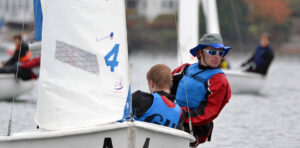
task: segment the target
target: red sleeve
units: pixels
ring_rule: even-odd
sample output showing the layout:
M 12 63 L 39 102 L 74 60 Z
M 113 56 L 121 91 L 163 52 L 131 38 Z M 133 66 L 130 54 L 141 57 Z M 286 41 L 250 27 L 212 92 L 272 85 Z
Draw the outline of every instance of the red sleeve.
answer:
M 192 124 L 196 126 L 205 125 L 209 123 L 217 117 L 225 105 L 229 100 L 231 96 L 231 89 L 227 79 L 225 75 L 221 73 L 215 75 L 209 79 L 208 86 L 208 95 L 207 100 L 202 102 L 199 108 L 193 109 L 191 111 L 191 116 Z M 189 118 L 185 118 L 185 122 L 188 122 Z
M 186 66 L 190 66 L 190 64 L 188 63 L 184 63 L 186 64 L 183 64 L 177 68 L 172 71 L 172 76 L 174 77 L 176 75 L 181 74 Z
M 31 68 L 40 66 L 40 57 L 36 58 L 35 58 L 29 61 L 22 64 L 21 67 L 21 68 L 26 69 L 30 69 Z

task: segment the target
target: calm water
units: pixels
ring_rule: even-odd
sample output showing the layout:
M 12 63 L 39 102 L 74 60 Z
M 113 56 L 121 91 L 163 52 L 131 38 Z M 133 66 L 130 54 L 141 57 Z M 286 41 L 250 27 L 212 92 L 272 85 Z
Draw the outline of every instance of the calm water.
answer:
M 259 95 L 243 94 L 233 94 L 231 99 L 219 116 L 215 121 L 215 126 L 211 142 L 201 145 L 201 147 L 213 148 L 226 147 L 233 147 L 266 148 L 264 147 L 293 148 L 300 147 L 300 108 L 300 80 L 298 72 L 300 69 L 300 56 L 277 56 L 271 66 L 265 85 Z M 148 91 L 147 88 L 146 73 L 151 66 L 160 63 L 168 64 L 173 70 L 177 65 L 176 55 L 164 53 L 152 54 L 144 52 L 135 52 L 130 57 L 130 66 L 132 87 L 133 91 L 138 90 Z M 13 116 L 13 132 L 35 129 L 34 119 L 36 100 L 33 93 L 20 98 L 24 101 L 15 102 Z M 0 135 L 5 135 L 7 130 L 7 126 L 10 113 L 11 102 L 0 102 Z M 231 55 L 229 58 L 233 68 L 237 68 L 242 61 L 246 60 L 240 55 Z

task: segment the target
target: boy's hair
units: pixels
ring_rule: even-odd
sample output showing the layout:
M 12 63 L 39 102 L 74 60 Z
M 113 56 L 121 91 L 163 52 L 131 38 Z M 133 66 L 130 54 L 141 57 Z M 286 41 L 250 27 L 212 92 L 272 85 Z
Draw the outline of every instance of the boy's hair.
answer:
M 147 79 L 148 81 L 152 80 L 154 84 L 155 85 L 159 88 L 162 89 L 167 88 L 171 88 L 172 84 L 172 76 L 171 69 L 167 66 L 163 64 L 158 64 L 154 66 L 147 72 Z
M 13 38 L 13 40 L 17 39 L 21 41 L 21 35 L 17 34 L 19 35 L 14 35 Z
M 268 39 L 270 41 L 271 41 L 271 37 L 269 33 L 265 32 L 263 34 L 262 32 L 261 38 L 264 37 Z

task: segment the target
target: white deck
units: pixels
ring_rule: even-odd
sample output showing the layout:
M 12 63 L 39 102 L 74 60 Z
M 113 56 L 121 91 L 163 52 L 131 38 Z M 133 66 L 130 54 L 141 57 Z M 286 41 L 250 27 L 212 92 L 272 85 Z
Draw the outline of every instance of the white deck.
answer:
M 48 131 L 38 130 L 34 131 L 15 134 L 9 137 L 0 137 L 0 148 L 37 148 L 41 147 L 46 148 L 70 148 L 83 148 L 81 147 L 90 148 L 97 148 L 105 146 L 104 140 L 110 139 L 114 148 L 140 148 L 144 146 L 149 142 L 148 148 L 153 148 L 166 147 L 179 148 L 188 147 L 190 141 L 194 140 L 193 136 L 185 132 L 175 129 L 153 124 L 142 122 L 134 121 L 136 122 L 112 123 L 107 125 L 97 126 L 86 128 L 65 130 L 61 131 Z

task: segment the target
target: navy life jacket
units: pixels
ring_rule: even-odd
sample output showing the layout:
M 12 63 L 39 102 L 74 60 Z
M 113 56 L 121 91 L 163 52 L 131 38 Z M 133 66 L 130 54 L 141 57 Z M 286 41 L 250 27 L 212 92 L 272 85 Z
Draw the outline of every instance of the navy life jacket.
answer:
M 187 107 L 191 108 L 191 109 L 199 107 L 201 102 L 204 100 L 207 94 L 207 84 L 209 79 L 213 76 L 219 73 L 223 73 L 223 71 L 219 68 L 203 70 L 198 68 L 198 66 L 199 62 L 194 64 L 190 65 L 188 69 L 186 70 L 185 74 L 181 80 L 179 82 L 176 94 L 176 102 L 181 106 Z M 188 107 L 187 105 L 187 99 L 188 101 Z
M 158 93 L 152 93 L 153 97 L 153 101 L 152 105 L 142 116 L 137 119 L 137 121 L 142 121 L 156 124 L 160 125 L 169 126 L 167 127 L 177 128 L 177 126 L 181 116 L 181 109 L 178 104 L 174 104 L 174 103 L 170 101 L 166 98 L 161 97 Z M 166 102 L 169 102 L 167 105 Z
M 269 46 L 268 46 L 264 48 L 260 46 L 259 45 L 256 49 L 253 61 L 256 65 L 258 67 L 264 67 L 266 64 L 265 54 L 271 50 L 272 52 L 272 48 Z

